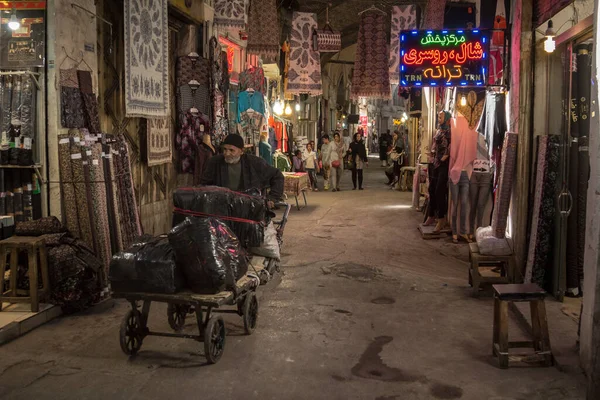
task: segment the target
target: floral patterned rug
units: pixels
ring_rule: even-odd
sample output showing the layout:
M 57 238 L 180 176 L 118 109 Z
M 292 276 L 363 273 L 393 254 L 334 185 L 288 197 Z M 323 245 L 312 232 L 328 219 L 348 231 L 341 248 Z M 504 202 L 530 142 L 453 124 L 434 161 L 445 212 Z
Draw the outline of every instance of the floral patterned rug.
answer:
M 215 11 L 214 22 L 217 26 L 226 27 L 239 28 L 244 29 L 246 25 L 247 13 L 247 0 L 215 0 Z
M 131 117 L 164 117 L 169 116 L 170 112 L 168 78 L 168 23 L 167 0 L 126 0 L 124 4 L 125 44 L 125 74 L 126 116 Z
M 289 65 L 287 87 L 287 94 L 308 94 L 312 96 L 317 96 L 322 94 L 322 83 L 320 59 L 320 54 L 313 49 L 313 32 L 317 27 L 317 21 L 316 14 L 298 12 L 294 12 L 292 20 L 292 29 L 290 42 Z
M 399 35 L 401 30 L 417 29 L 417 5 L 405 5 L 403 6 L 394 6 L 392 9 L 390 47 L 390 83 L 395 84 L 399 84 L 399 45 L 400 44 Z

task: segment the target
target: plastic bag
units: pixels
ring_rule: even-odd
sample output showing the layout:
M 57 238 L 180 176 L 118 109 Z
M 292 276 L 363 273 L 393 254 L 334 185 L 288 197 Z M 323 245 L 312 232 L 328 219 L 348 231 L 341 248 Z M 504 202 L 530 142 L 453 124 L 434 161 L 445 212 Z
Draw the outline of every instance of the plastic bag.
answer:
M 174 252 L 167 237 L 149 238 L 145 236 L 140 238 L 131 248 L 114 256 L 110 265 L 109 278 L 111 282 L 112 289 L 117 292 L 174 293 L 184 288 L 183 275 L 176 262 Z
M 237 281 L 247 273 L 248 268 L 246 254 L 234 233 L 222 222 L 214 218 L 205 218 L 187 217 L 183 222 L 173 228 L 169 234 L 169 240 L 174 250 L 181 269 L 185 277 L 187 286 L 197 293 L 216 293 L 225 289 L 235 291 Z
M 479 249 L 480 254 L 494 256 L 507 256 L 513 254 L 513 244 L 511 239 L 505 238 L 496 238 L 493 234 L 491 226 L 489 227 L 481 227 L 476 230 L 476 239 Z
M 279 244 L 277 236 L 277 231 L 272 221 L 265 229 L 264 242 L 258 247 L 254 247 L 249 250 L 251 254 L 264 257 L 273 259 L 280 260 L 280 251 Z
M 260 246 L 264 237 L 264 222 L 267 215 L 266 203 L 263 198 L 232 191 L 225 188 L 213 186 L 197 187 L 177 189 L 173 195 L 175 211 L 173 219 L 173 226 L 179 224 L 188 216 L 201 216 L 217 218 L 227 225 L 235 234 L 244 248 Z

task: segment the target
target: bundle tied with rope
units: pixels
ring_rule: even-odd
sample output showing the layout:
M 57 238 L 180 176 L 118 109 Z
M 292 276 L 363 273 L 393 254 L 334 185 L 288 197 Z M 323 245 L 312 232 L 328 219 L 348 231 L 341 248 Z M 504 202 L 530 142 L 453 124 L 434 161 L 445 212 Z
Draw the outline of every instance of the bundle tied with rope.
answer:
M 173 226 L 180 224 L 188 217 L 215 218 L 227 225 L 237 237 L 241 245 L 246 248 L 257 247 L 263 243 L 268 209 L 264 198 L 243 193 L 235 192 L 225 188 L 213 186 L 205 186 L 203 187 L 187 187 L 177 189 L 173 195 L 174 209 Z

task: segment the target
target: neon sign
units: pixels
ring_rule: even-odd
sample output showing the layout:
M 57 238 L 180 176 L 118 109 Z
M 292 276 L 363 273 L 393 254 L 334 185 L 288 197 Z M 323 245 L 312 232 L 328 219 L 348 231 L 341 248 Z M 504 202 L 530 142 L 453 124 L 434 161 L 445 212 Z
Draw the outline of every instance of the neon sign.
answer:
M 489 51 L 489 38 L 486 32 L 478 30 L 444 30 L 440 31 L 401 31 L 400 36 L 400 80 L 401 86 L 481 86 L 486 84 L 486 67 L 488 63 Z

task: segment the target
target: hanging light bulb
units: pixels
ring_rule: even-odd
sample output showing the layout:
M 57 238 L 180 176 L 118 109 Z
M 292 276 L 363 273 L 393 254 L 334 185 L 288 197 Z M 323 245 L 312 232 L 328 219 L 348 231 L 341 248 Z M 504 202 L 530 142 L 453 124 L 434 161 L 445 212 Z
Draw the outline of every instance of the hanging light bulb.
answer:
M 14 31 L 19 29 L 21 25 L 16 15 L 16 8 L 13 8 L 13 12 L 10 19 L 8 23 L 8 27 L 12 30 Z
M 299 112 L 301 110 L 301 106 L 299 102 L 296 102 L 295 107 L 296 112 Z
M 557 35 L 556 34 L 553 28 L 553 21 L 549 19 L 547 29 L 545 33 L 546 39 L 544 43 L 544 49 L 547 53 L 551 53 L 555 50 L 556 44 L 553 38 Z
M 462 95 L 464 96 L 461 96 L 460 104 L 461 106 L 465 106 L 467 105 L 467 101 L 466 96 Z
M 278 115 L 281 115 L 283 112 L 283 107 L 282 103 L 278 100 L 276 100 L 273 106 L 273 112 Z
M 292 109 L 289 103 L 288 103 L 285 108 L 285 115 L 289 115 L 288 116 L 292 114 Z

